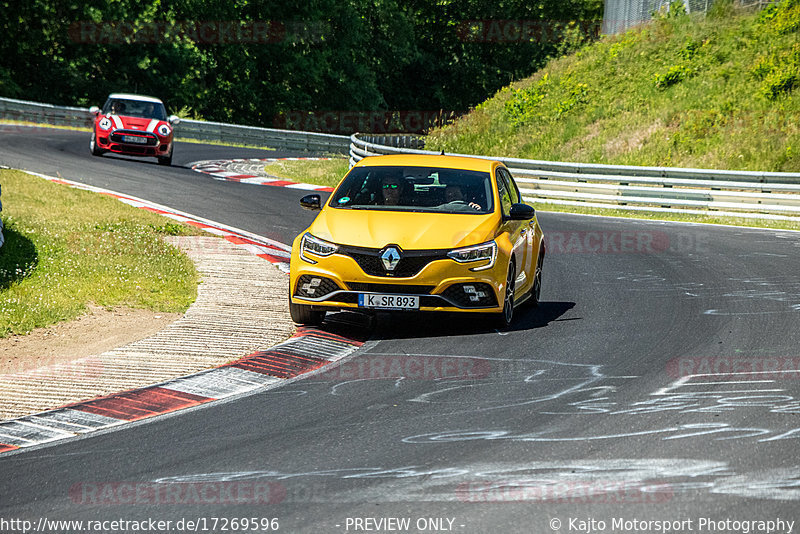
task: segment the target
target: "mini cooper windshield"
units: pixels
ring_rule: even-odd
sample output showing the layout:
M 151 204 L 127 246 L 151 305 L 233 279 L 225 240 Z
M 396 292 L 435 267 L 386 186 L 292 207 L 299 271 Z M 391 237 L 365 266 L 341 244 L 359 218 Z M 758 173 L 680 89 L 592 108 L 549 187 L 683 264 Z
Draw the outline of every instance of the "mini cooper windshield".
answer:
M 444 168 L 426 167 L 374 166 L 354 167 L 333 194 L 330 204 L 332 208 L 471 214 L 489 214 L 494 210 L 490 174 L 485 172 Z
M 162 103 L 142 100 L 124 99 L 114 98 L 108 100 L 103 107 L 102 112 L 104 114 L 112 113 L 113 114 L 152 119 L 163 121 L 167 121 L 167 116 L 165 108 Z

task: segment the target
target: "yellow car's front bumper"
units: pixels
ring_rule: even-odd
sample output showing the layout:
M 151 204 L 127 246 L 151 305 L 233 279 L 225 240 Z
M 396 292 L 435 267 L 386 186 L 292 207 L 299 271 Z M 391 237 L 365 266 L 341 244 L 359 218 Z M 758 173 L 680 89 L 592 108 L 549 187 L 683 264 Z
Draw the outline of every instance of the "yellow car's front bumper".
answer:
M 300 257 L 299 246 L 295 246 L 292 253 L 290 275 L 290 299 L 295 304 L 309 305 L 319 309 L 365 309 L 359 307 L 359 294 L 390 294 L 419 296 L 419 311 L 433 311 L 494 313 L 502 310 L 508 264 L 508 258 L 500 251 L 491 268 L 475 271 L 470 269 L 487 265 L 488 260 L 460 264 L 446 256 L 447 251 L 407 251 L 408 257 L 416 258 L 405 268 L 399 268 L 398 276 L 388 276 L 373 264 L 380 261 L 376 254 L 364 254 L 364 249 L 358 251 L 352 247 L 341 247 L 337 253 L 324 257 L 305 254 L 314 264 Z

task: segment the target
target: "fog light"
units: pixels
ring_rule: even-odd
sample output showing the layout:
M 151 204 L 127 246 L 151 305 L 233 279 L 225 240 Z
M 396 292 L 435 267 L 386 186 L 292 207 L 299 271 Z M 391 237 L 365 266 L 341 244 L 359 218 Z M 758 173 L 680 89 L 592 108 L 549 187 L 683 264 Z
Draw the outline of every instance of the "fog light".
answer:
M 310 281 L 306 283 L 301 286 L 301 290 L 306 294 L 310 296 L 315 294 L 317 289 L 320 285 L 322 281 L 321 278 L 314 277 Z
M 463 287 L 464 293 L 469 296 L 470 301 L 474 302 L 478 302 L 482 299 L 488 296 L 484 291 L 477 291 L 474 285 L 464 285 Z

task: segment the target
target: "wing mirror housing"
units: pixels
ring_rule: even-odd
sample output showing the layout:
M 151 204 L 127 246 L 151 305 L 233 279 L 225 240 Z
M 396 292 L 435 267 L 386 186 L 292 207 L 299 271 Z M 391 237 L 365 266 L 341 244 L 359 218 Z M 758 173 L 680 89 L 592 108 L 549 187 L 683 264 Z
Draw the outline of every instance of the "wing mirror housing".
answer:
M 181 120 L 178 116 L 174 115 L 170 115 L 172 116 L 169 116 L 168 121 L 170 124 L 175 125 L 179 124 L 181 121 Z
M 301 198 L 300 203 L 301 207 L 308 210 L 317 211 L 321 209 L 321 196 L 318 194 L 311 194 L 305 196 Z
M 89 112 L 95 114 L 95 115 L 99 114 L 101 110 L 100 109 L 98 106 L 92 106 L 89 108 Z
M 527 204 L 523 203 L 514 203 L 511 207 L 508 219 L 511 220 L 530 220 L 534 218 L 535 214 L 535 209 L 531 206 Z

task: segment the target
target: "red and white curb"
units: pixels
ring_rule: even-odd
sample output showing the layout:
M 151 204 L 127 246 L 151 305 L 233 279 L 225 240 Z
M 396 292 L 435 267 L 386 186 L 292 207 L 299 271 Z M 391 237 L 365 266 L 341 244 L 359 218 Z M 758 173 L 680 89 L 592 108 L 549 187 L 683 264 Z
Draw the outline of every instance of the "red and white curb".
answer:
M 342 359 L 356 351 L 364 342 L 312 328 L 299 328 L 294 337 L 267 350 L 259 351 L 225 365 L 158 384 L 73 404 L 36 414 L 0 422 L 0 454 L 48 443 L 160 415 L 265 388 L 279 386 L 285 381 Z M 134 197 L 64 179 L 29 172 L 27 173 L 57 183 L 110 196 L 128 204 L 201 228 L 205 231 L 220 236 L 287 271 L 290 247 L 276 241 Z
M 277 241 L 226 225 L 196 216 L 139 198 L 92 186 L 64 179 L 27 171 L 22 171 L 47 180 L 56 183 L 109 196 L 129 205 L 159 214 L 174 220 L 194 226 L 208 233 L 219 236 L 251 253 L 268 261 L 284 272 L 288 272 L 291 253 L 291 247 Z
M 284 187 L 296 189 L 332 192 L 333 188 L 311 184 L 297 183 L 268 175 L 263 169 L 265 163 L 290 160 L 327 160 L 331 158 L 313 157 L 305 158 L 280 158 L 246 159 L 213 160 L 199 161 L 187 164 L 192 170 L 209 175 L 218 180 L 252 184 Z M 243 168 L 248 170 L 242 172 Z
M 294 337 L 265 351 L 260 351 L 223 366 L 159 384 L 73 404 L 60 408 L 11 420 L 0 422 L 0 453 L 9 452 L 76 436 L 156 416 L 273 386 L 341 359 L 356 351 L 363 343 L 316 329 L 299 329 Z

